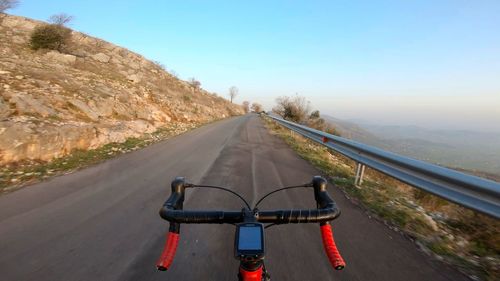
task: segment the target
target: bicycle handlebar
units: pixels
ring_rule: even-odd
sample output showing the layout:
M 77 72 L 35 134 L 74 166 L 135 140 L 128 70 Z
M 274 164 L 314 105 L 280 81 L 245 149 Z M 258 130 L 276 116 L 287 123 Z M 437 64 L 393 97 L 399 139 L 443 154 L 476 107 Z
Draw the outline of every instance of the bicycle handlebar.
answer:
M 313 223 L 330 221 L 336 218 L 340 215 L 340 211 L 333 200 L 331 199 L 326 190 L 326 180 L 320 177 L 314 177 L 312 184 L 314 191 L 316 201 L 320 209 L 279 210 L 271 211 L 265 211 L 253 210 L 253 216 L 257 222 L 283 224 L 288 223 Z M 183 178 L 177 178 L 172 183 L 172 193 L 159 212 L 162 218 L 171 222 L 179 223 L 198 224 L 202 223 L 209 224 L 211 223 L 216 224 L 227 223 L 232 224 L 244 221 L 245 216 L 243 211 L 190 211 L 182 210 L 182 206 L 184 199 L 185 188 L 189 188 L 189 184 L 186 185 Z
M 330 221 L 339 216 L 340 212 L 335 208 L 329 208 L 327 209 L 315 209 L 293 210 L 259 211 L 256 211 L 252 214 L 257 222 L 266 223 L 284 224 L 289 223 L 314 223 Z M 171 222 L 190 224 L 220 224 L 224 223 L 233 224 L 243 222 L 245 219 L 244 212 L 228 211 L 195 211 L 173 210 L 166 208 L 161 208 L 160 215 L 162 218 Z
M 345 264 L 336 247 L 330 225 L 327 222 L 336 218 L 340 215 L 340 211 L 326 190 L 327 184 L 326 180 L 318 176 L 314 176 L 311 186 L 314 188 L 314 195 L 318 208 L 314 209 L 260 211 L 256 209 L 252 211 L 248 210 L 236 211 L 203 211 L 183 210 L 183 205 L 185 194 L 185 189 L 193 186 L 186 183 L 184 178 L 179 177 L 174 180 L 171 185 L 171 194 L 160 210 L 160 216 L 164 219 L 170 222 L 170 228 L 166 244 L 157 266 L 158 270 L 166 270 L 171 265 L 179 239 L 180 223 L 197 224 L 218 224 L 225 223 L 234 224 L 243 222 L 249 219 L 259 222 L 264 223 L 284 224 L 291 223 L 321 223 L 322 239 L 326 253 L 333 267 L 337 270 L 343 269 Z

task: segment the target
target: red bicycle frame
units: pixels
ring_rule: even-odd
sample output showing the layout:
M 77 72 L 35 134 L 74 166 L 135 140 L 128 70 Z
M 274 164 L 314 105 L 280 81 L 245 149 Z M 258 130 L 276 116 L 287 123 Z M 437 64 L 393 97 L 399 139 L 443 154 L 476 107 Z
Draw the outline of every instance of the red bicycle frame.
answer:
M 264 277 L 263 276 L 263 265 L 262 265 L 256 270 L 252 271 L 248 271 L 244 269 L 240 266 L 239 271 L 239 276 L 240 280 L 245 281 L 262 281 Z

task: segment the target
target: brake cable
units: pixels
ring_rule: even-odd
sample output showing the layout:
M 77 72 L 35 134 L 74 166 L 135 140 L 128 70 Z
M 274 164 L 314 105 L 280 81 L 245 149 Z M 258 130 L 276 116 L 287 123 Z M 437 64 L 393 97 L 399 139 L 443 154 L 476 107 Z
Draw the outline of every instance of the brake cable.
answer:
M 218 186 L 206 185 L 187 184 L 186 186 L 189 187 L 193 187 L 208 188 L 217 189 L 229 192 L 236 196 L 244 202 L 249 211 L 251 211 L 252 210 L 249 203 L 240 195 L 237 193 L 227 188 Z
M 219 186 L 207 185 L 186 184 L 186 187 L 191 187 L 208 188 L 217 189 L 225 191 L 230 193 L 236 196 L 243 201 L 247 208 L 247 209 L 251 211 L 252 209 L 249 204 L 242 196 L 235 192 L 227 188 Z M 312 183 L 306 183 L 308 184 L 304 184 L 295 186 L 289 186 L 277 189 L 270 192 L 266 194 L 258 200 L 254 207 L 255 210 L 259 204 L 266 198 L 271 195 L 277 192 L 289 189 L 299 188 L 306 187 L 312 187 Z M 272 226 L 272 224 L 267 226 L 266 227 L 266 228 Z
M 312 187 L 312 183 L 306 183 L 308 184 L 304 184 L 295 186 L 290 186 L 277 189 L 270 192 L 265 195 L 258 200 L 254 207 L 255 210 L 259 204 L 267 197 L 277 192 L 289 189 L 299 188 L 304 187 Z

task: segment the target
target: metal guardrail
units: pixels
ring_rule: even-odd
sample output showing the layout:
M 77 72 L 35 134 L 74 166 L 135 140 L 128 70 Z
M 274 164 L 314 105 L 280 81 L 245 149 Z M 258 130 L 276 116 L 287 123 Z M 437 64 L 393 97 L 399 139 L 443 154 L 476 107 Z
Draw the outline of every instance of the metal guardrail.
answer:
M 336 136 L 273 116 L 266 115 L 283 126 L 331 149 L 357 162 L 358 166 L 356 173 L 356 183 L 361 183 L 365 165 L 410 185 L 431 193 L 448 200 L 499 219 L 500 215 L 500 184 L 496 182 L 463 173 L 450 169 L 393 153 L 354 141 Z

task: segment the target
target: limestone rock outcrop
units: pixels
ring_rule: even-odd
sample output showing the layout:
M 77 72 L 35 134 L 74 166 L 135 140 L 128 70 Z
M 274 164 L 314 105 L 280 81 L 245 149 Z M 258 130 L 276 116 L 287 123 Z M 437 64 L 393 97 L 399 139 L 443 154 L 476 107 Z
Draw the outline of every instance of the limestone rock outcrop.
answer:
M 73 31 L 70 43 L 61 52 L 44 50 L 34 51 L 29 48 L 30 34 L 35 27 L 44 23 L 18 16 L 2 15 L 0 25 L 0 165 L 28 159 L 46 161 L 68 154 L 74 149 L 92 149 L 111 142 L 122 142 L 131 137 L 138 137 L 173 123 L 202 123 L 243 113 L 242 108 L 202 89 L 194 89 L 186 82 L 178 79 L 164 70 L 161 66 L 123 48 L 93 37 Z

